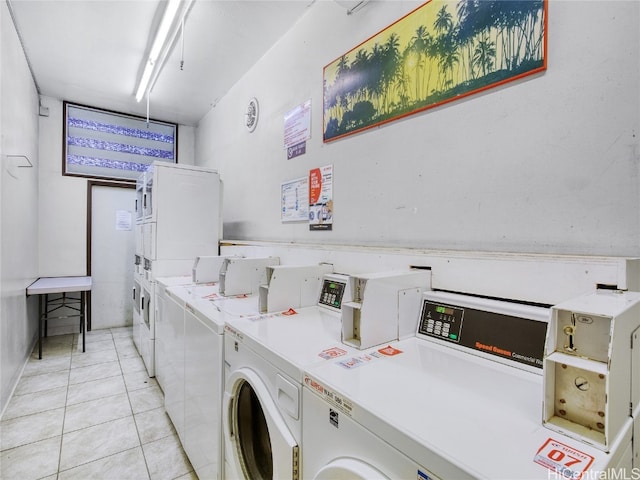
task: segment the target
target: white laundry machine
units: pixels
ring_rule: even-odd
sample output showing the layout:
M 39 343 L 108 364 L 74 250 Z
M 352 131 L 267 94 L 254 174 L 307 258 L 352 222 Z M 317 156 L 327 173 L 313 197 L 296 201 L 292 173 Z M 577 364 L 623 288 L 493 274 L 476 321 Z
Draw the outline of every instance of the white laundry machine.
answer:
M 166 290 L 170 287 L 193 284 L 191 275 L 182 275 L 180 276 L 160 277 L 156 279 L 155 294 L 155 302 L 154 306 L 155 310 L 154 320 L 155 324 L 155 334 L 154 363 L 155 377 L 160 387 L 164 390 L 167 372 L 167 350 L 166 343 L 168 339 L 169 331 L 168 324 L 167 307 L 169 300 Z
M 187 301 L 192 299 L 191 289 L 186 286 L 174 286 L 166 288 L 167 301 L 165 307 L 166 315 L 163 315 L 162 340 L 163 348 L 162 370 L 164 371 L 162 388 L 164 393 L 164 403 L 165 409 L 173 424 L 180 441 L 184 444 L 184 409 L 185 405 L 184 382 L 184 367 L 185 337 L 184 333 L 185 307 Z
M 174 319 L 180 316 L 179 311 L 184 308 L 184 299 L 191 296 L 198 298 L 217 294 L 218 290 L 219 271 L 223 262 L 228 256 L 200 256 L 195 259 L 188 275 L 176 275 L 156 277 L 155 282 L 153 307 L 155 312 L 152 318 L 154 326 L 154 371 L 156 379 L 160 387 L 164 390 L 167 376 L 168 346 L 177 340 L 172 336 L 167 311 L 170 300 L 167 294 L 167 289 L 171 287 L 185 286 L 184 293 L 177 294 L 182 289 L 175 289 L 174 298 L 179 300 L 172 305 L 172 312 Z M 186 266 L 192 261 L 176 263 L 181 271 L 187 271 Z M 141 347 L 137 348 L 141 351 Z
M 139 353 L 141 351 L 141 329 L 142 315 L 143 301 L 142 297 L 143 293 L 142 289 L 143 279 L 143 274 L 136 271 L 134 274 L 133 293 L 133 313 L 132 318 L 133 322 L 132 329 L 132 335 L 134 344 Z
M 627 454 L 624 445 L 612 448 L 611 455 L 542 426 L 542 364 L 549 309 L 545 308 L 437 292 L 426 292 L 423 297 L 416 336 L 365 351 L 374 360 L 363 362 L 342 360 L 315 366 L 305 371 L 303 401 L 303 442 L 304 448 L 303 479 L 346 478 L 455 478 L 512 479 L 579 478 L 585 472 L 619 465 Z
M 228 478 L 263 478 L 300 479 L 300 452 L 302 437 L 302 376 L 305 367 L 343 356 L 358 357 L 363 353 L 340 342 L 340 311 L 343 295 L 347 286 L 347 277 L 333 274 L 326 274 L 317 306 L 289 309 L 283 312 L 233 318 L 228 315 L 225 330 L 225 383 L 222 414 L 224 432 L 225 472 Z
M 222 429 L 221 422 L 221 409 L 223 385 L 223 345 L 224 324 L 219 309 L 210 301 L 195 294 L 193 299 L 187 301 L 185 306 L 184 327 L 184 430 L 182 443 L 185 451 L 198 477 L 203 480 L 224 478 L 223 470 L 224 466 Z M 199 288 L 200 292 L 208 296 L 204 288 Z

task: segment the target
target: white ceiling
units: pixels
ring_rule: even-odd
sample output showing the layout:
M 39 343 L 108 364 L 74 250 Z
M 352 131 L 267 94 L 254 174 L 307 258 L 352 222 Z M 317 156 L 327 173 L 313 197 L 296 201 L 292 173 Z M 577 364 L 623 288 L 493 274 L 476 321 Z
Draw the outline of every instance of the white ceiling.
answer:
M 8 0 L 31 67 L 41 94 L 82 104 L 146 116 L 146 100 L 137 103 L 134 97 L 138 79 L 140 78 L 152 32 L 164 10 L 165 0 Z M 150 96 L 150 117 L 194 126 L 243 75 L 303 15 L 314 0 L 195 0 L 186 20 L 184 35 L 184 67 L 180 69 L 182 54 L 182 38 L 180 33 Z

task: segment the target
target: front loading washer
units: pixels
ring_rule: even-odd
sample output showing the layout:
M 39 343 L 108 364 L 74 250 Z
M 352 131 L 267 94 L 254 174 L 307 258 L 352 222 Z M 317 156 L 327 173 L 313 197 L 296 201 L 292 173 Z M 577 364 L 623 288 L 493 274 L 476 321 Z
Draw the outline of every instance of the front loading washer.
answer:
M 247 346 L 239 332 L 227 325 L 224 337 L 225 377 L 225 387 L 223 401 L 223 414 L 225 470 L 226 479 L 295 479 L 299 478 L 299 422 L 300 392 L 294 379 L 280 371 L 271 363 Z
M 239 318 L 226 317 L 224 354 L 225 360 L 225 384 L 223 402 L 223 423 L 225 443 L 225 471 L 228 478 L 263 479 L 261 478 L 292 479 L 302 478 L 301 473 L 302 411 L 302 381 L 305 368 L 343 356 L 358 357 L 363 353 L 340 342 L 340 299 L 331 298 L 332 307 L 320 303 L 329 301 L 321 297 L 317 305 L 277 313 L 263 314 Z M 325 285 L 336 285 L 334 275 Z
M 373 469 L 376 478 L 511 479 L 578 478 L 628 463 L 631 430 L 608 454 L 592 446 L 551 431 L 542 425 L 542 358 L 549 312 L 546 308 L 437 292 L 425 292 L 416 335 L 367 352 L 376 359 L 368 364 L 342 361 L 312 367 L 305 372 L 303 434 L 304 453 L 303 474 L 304 479 L 351 478 L 348 473 L 338 474 L 345 462 Z M 364 473 L 360 478 L 371 478 Z

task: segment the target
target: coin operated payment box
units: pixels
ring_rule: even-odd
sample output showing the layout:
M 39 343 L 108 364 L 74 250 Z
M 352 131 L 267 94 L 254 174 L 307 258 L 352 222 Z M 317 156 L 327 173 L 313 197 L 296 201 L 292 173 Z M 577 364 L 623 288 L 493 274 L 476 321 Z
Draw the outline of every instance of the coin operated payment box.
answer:
M 609 453 L 615 442 L 630 441 L 634 430 L 638 431 L 637 422 L 640 411 L 640 338 L 640 293 L 602 290 L 552 307 L 543 363 L 544 390 L 543 409 L 543 425 Z M 640 448 L 634 445 L 633 464 L 639 467 L 640 461 L 637 455 Z
M 351 276 L 349 280 L 349 289 L 353 297 L 352 301 L 342 303 L 342 343 L 360 349 L 365 349 L 413 335 L 416 327 L 422 293 L 430 288 L 431 272 L 426 270 L 412 270 L 408 271 L 376 273 Z
M 274 265 L 266 267 L 266 273 L 267 283 L 259 286 L 259 313 L 269 313 L 314 305 L 316 303 L 324 273 L 325 274 L 334 272 L 331 264 L 322 263 L 315 265 Z
M 232 257 L 224 259 L 220 269 L 219 276 L 219 290 L 221 295 L 226 296 L 259 294 L 259 286 L 267 282 L 267 272 L 266 267 L 280 264 L 280 257 L 248 258 L 243 258 Z

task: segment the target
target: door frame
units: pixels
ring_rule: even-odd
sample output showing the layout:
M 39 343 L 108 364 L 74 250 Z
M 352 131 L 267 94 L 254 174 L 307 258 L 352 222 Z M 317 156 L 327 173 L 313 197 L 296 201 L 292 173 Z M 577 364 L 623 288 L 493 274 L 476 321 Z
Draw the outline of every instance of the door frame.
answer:
M 86 243 L 86 267 L 87 275 L 91 277 L 92 241 L 92 194 L 94 186 L 105 187 L 126 188 L 135 189 L 136 185 L 135 182 L 122 182 L 98 180 L 87 180 L 87 196 Z M 89 291 L 87 297 L 87 331 L 91 331 L 91 291 Z

